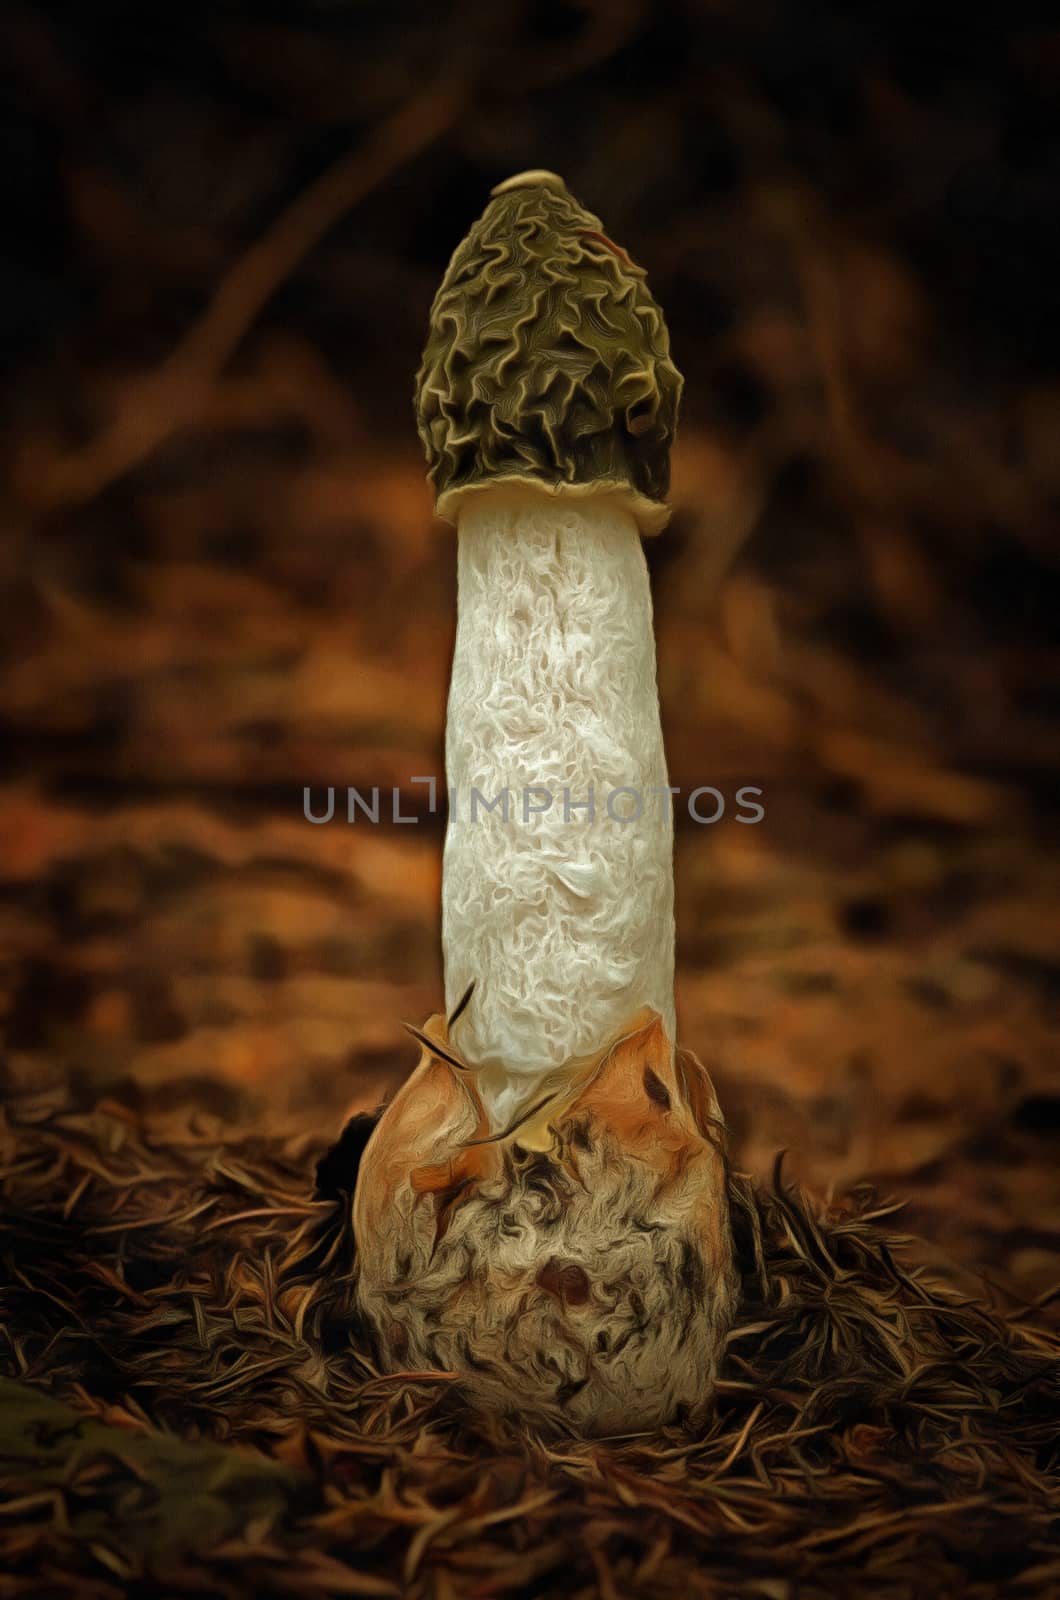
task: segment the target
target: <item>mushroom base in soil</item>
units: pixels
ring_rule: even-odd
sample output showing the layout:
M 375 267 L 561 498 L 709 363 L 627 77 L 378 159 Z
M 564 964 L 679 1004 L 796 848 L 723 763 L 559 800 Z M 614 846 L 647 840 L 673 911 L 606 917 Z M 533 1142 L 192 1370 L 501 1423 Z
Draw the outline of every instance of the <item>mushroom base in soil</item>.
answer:
M 552 173 L 527 172 L 499 186 L 483 217 L 455 253 L 434 305 L 416 401 L 440 514 L 458 527 L 458 617 L 445 744 L 450 806 L 443 871 L 442 932 L 447 1008 L 419 1030 L 421 1060 L 384 1111 L 363 1153 L 354 1201 L 355 1298 L 383 1369 L 453 1371 L 472 1404 L 587 1434 L 626 1432 L 704 1416 L 735 1297 L 720 1114 L 708 1076 L 694 1055 L 677 1047 L 674 1006 L 673 832 L 657 692 L 651 599 L 641 539 L 665 526 L 668 458 L 681 386 L 660 312 L 639 269 Z

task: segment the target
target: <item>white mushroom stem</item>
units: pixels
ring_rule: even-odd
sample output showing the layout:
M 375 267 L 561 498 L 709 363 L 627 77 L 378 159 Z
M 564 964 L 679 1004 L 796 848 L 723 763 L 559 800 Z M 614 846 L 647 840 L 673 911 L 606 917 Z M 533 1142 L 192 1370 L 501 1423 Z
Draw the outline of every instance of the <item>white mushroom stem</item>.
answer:
M 478 1074 L 479 1092 L 498 1132 L 562 1076 L 565 1064 L 600 1050 L 643 1004 L 659 1011 L 671 1043 L 675 1035 L 672 811 L 660 723 L 650 588 L 637 522 L 619 494 L 551 493 L 500 484 L 466 496 L 458 520 L 458 621 L 448 709 L 446 761 L 451 808 L 444 855 L 442 931 L 447 1008 L 453 1009 L 474 979 L 474 999 L 454 1028 L 453 1043 Z

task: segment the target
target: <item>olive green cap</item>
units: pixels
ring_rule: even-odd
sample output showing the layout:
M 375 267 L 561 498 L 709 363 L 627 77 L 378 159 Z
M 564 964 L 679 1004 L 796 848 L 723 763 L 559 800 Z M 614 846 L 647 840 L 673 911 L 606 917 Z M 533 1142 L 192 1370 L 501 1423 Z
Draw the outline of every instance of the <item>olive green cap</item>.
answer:
M 516 175 L 495 188 L 486 211 L 455 251 L 432 307 L 428 337 L 416 384 L 417 425 L 426 451 L 438 515 L 453 522 L 466 495 L 503 484 L 530 485 L 553 494 L 612 492 L 629 506 L 644 533 L 659 532 L 668 519 L 669 458 L 683 380 L 670 358 L 668 334 L 661 311 L 647 287 L 646 274 L 605 234 L 601 221 L 574 200 L 557 174 L 537 170 Z

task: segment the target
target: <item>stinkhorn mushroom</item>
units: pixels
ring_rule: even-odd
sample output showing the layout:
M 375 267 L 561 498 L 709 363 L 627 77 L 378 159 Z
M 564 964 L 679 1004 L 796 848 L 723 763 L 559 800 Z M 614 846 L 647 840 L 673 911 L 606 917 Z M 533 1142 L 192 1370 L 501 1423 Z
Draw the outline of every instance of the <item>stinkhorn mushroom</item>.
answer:
M 650 589 L 641 540 L 666 526 L 669 458 L 681 388 L 662 315 L 639 269 L 552 172 L 530 171 L 505 181 L 452 259 L 434 304 L 417 390 L 418 419 L 440 516 L 458 527 L 458 617 L 445 740 L 450 813 L 444 852 L 442 930 L 447 1010 L 420 1029 L 421 1061 L 386 1109 L 363 1154 L 354 1205 L 357 1302 L 384 1366 L 454 1370 L 473 1403 L 590 1433 L 624 1431 L 703 1412 L 734 1298 L 724 1165 L 715 1095 L 701 1063 L 676 1045 L 674 1001 L 673 829 L 658 703 Z

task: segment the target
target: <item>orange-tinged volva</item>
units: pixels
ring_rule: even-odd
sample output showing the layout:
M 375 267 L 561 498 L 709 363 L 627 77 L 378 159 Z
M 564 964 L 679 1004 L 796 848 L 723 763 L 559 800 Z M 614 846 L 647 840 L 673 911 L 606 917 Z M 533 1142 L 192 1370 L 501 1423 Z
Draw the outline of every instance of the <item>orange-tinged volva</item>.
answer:
M 417 1067 L 384 1112 L 362 1158 L 354 1206 L 358 1305 L 371 1326 L 383 1366 L 456 1370 L 472 1403 L 595 1434 L 654 1424 L 705 1406 L 733 1297 L 724 1159 L 713 1089 L 696 1057 L 673 1051 L 657 1012 L 644 1007 L 595 1058 L 575 1064 L 549 1099 L 502 1136 L 491 1136 L 472 1070 L 463 1070 L 424 1047 Z M 450 1051 L 444 1017 L 434 1016 L 423 1029 L 427 1039 Z

